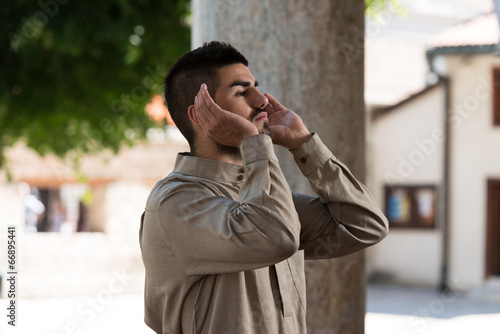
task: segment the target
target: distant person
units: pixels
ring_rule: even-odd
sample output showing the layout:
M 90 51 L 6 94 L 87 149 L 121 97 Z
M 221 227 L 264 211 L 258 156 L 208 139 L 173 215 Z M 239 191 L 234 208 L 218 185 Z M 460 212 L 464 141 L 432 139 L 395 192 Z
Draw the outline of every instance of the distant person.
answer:
M 43 203 L 35 196 L 31 192 L 31 187 L 26 183 L 22 183 L 18 185 L 20 196 L 21 196 L 24 209 L 25 219 L 25 232 L 30 233 L 37 232 L 37 226 L 45 212 L 45 207 Z
M 366 189 L 321 141 L 318 135 L 309 131 L 298 115 L 283 106 L 269 94 L 262 94 L 244 56 L 227 43 L 211 42 L 182 56 L 170 69 L 165 79 L 166 101 L 173 120 L 190 145 L 190 152 L 178 154 L 173 172 L 156 184 L 147 201 L 141 221 L 140 242 L 146 272 L 145 289 L 145 321 L 156 333 L 266 334 L 289 333 L 306 333 L 306 309 L 304 259 L 332 258 L 355 252 L 377 243 L 387 235 L 388 222 Z M 293 193 L 285 180 L 274 152 L 273 143 L 289 149 L 303 175 L 307 177 L 317 196 Z
M 55 200 L 52 205 L 52 209 L 50 215 L 50 220 L 49 231 L 52 232 L 61 232 L 66 222 L 66 214 L 63 203 L 59 200 Z

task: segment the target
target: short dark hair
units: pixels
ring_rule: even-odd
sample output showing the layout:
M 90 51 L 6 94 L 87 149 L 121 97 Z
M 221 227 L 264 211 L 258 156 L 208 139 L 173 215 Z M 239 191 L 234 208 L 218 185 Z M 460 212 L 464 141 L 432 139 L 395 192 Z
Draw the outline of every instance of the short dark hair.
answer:
M 200 88 L 203 83 L 207 84 L 208 90 L 211 96 L 215 99 L 215 93 L 220 85 L 218 71 L 221 67 L 241 63 L 248 67 L 248 61 L 240 52 L 228 43 L 216 41 L 212 41 L 181 56 L 170 68 L 164 80 L 165 86 L 165 99 L 172 119 L 180 131 L 187 140 L 193 153 L 194 149 L 194 133 L 192 125 L 188 115 L 188 107 L 194 103 L 194 99 Z

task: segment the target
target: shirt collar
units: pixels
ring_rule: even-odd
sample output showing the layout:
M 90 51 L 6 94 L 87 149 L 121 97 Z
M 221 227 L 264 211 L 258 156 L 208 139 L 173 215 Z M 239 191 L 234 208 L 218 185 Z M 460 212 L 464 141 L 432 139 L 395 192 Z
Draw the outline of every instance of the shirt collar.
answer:
M 241 182 L 241 178 L 240 175 L 244 173 L 244 168 L 240 165 L 223 162 L 216 160 L 209 159 L 191 156 L 186 152 L 178 154 L 176 160 L 173 172 L 207 179 L 232 182 Z

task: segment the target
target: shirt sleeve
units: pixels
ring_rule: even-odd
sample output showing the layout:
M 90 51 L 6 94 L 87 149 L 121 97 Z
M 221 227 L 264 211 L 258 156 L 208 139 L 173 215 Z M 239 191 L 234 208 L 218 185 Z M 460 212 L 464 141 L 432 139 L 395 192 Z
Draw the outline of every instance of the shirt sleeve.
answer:
M 300 223 L 295 210 L 291 191 L 282 173 L 269 135 L 256 135 L 243 139 L 241 149 L 245 171 L 239 193 L 239 201 L 231 199 L 218 188 L 200 178 L 197 182 L 183 180 L 181 175 L 170 181 L 169 191 L 163 194 L 156 210 L 151 203 L 146 211 L 144 220 L 158 226 L 156 238 L 160 240 L 167 240 L 168 246 L 185 275 L 208 275 L 251 270 L 277 263 L 291 256 L 299 249 Z
M 295 160 L 300 170 L 308 179 L 317 196 L 311 196 L 297 193 L 293 195 L 296 209 L 298 213 L 301 225 L 300 248 L 304 250 L 306 259 L 320 259 L 338 257 L 352 253 L 377 243 L 388 234 L 388 221 L 377 205 L 365 186 L 355 178 L 346 166 L 338 160 L 322 142 L 316 133 L 300 147 L 292 152 Z

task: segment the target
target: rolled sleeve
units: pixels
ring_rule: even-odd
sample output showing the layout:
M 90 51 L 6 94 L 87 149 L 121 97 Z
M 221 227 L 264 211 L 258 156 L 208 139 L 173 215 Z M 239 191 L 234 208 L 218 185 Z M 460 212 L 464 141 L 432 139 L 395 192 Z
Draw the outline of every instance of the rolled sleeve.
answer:
M 242 141 L 240 149 L 244 165 L 245 165 L 261 160 L 274 160 L 276 163 L 278 160 L 273 150 L 272 140 L 270 136 L 263 134 L 258 134 L 260 135 L 255 135 L 244 138 Z

